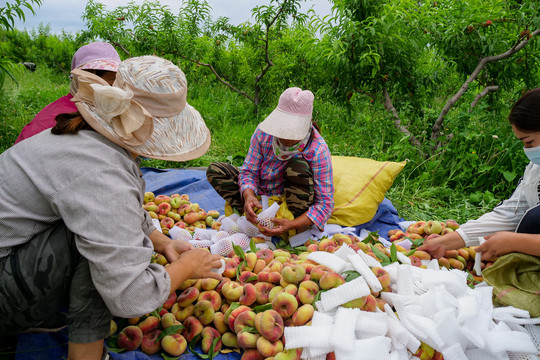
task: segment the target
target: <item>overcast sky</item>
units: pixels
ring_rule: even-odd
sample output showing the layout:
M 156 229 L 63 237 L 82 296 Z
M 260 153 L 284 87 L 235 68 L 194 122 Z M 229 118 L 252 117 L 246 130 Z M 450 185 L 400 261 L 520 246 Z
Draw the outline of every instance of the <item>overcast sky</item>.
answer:
M 29 10 L 25 10 L 26 21 L 16 21 L 15 27 L 21 30 L 25 28 L 35 28 L 41 23 L 50 25 L 53 33 L 58 33 L 64 30 L 67 32 L 75 32 L 84 29 L 84 22 L 81 18 L 88 0 L 44 0 L 42 6 L 34 8 L 36 15 L 33 15 Z M 216 19 L 221 16 L 228 17 L 233 24 L 238 24 L 251 19 L 251 9 L 257 6 L 270 4 L 270 0 L 207 0 L 212 8 L 212 17 Z M 302 7 L 301 12 L 306 13 L 312 7 L 320 17 L 330 14 L 331 10 L 331 4 L 329 0 L 307 0 L 302 3 Z M 126 5 L 131 1 L 127 0 L 98 0 L 96 1 L 106 5 L 107 9 L 111 10 L 118 6 Z M 182 3 L 182 0 L 158 0 L 161 4 L 169 6 L 173 13 L 177 13 Z M 7 0 L 0 0 L 0 7 L 5 6 Z M 144 3 L 144 0 L 134 0 L 135 3 L 140 4 Z M 13 0 L 8 0 L 9 3 L 13 3 Z

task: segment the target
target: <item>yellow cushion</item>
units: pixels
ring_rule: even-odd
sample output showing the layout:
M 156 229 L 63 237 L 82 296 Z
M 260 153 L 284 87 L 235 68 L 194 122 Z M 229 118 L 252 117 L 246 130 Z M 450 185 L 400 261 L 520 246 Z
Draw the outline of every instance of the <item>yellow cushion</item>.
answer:
M 334 196 L 335 206 L 331 217 L 327 222 L 344 226 L 356 226 L 370 221 L 374 217 L 379 205 L 384 199 L 385 194 L 392 185 L 397 176 L 406 164 L 405 160 L 402 162 L 376 161 L 371 159 L 354 157 L 332 156 L 332 160 L 334 181 Z

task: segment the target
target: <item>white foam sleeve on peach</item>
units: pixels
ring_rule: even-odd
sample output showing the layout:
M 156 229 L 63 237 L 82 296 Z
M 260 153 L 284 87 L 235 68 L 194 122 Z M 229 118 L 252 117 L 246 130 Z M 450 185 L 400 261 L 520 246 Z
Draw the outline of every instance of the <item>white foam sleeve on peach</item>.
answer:
M 333 327 L 331 326 L 320 326 L 316 327 L 310 326 L 299 326 L 297 327 L 285 327 L 284 329 L 285 349 L 292 349 L 310 347 L 308 348 L 316 347 L 327 348 L 332 352 L 329 341 Z
M 312 237 L 310 228 L 306 230 L 293 236 L 289 238 L 289 244 L 293 247 L 301 246 L 303 245 Z
M 356 332 L 357 338 L 364 338 L 372 336 L 386 335 L 388 331 L 388 327 L 387 316 L 382 312 L 377 313 L 375 312 L 361 311 L 357 318 L 356 325 Z
M 262 211 L 263 211 L 269 208 L 269 197 L 266 195 L 261 195 L 261 199 L 260 203 L 262 207 Z
M 396 254 L 397 259 L 402 263 L 405 264 L 411 264 L 411 262 L 410 258 L 406 256 L 406 255 L 401 252 L 397 251 Z
M 407 348 L 396 349 L 398 348 L 392 347 L 391 351 L 389 355 L 389 360 L 407 360 L 409 359 L 409 355 L 406 349 Z
M 462 360 L 467 359 L 466 355 L 461 347 L 458 343 L 456 343 L 447 347 L 441 351 L 445 360 Z
M 262 211 L 262 212 L 258 214 L 257 219 L 259 224 L 269 229 L 273 229 L 274 227 L 274 223 L 270 219 L 274 218 L 278 211 L 280 207 L 280 205 L 276 202 L 274 202 L 269 208 Z
M 499 322 L 489 334 L 490 335 L 485 337 L 486 347 L 492 354 L 496 354 L 504 352 L 514 352 L 533 353 L 537 351 L 536 347 L 527 333 L 518 331 L 509 331 L 509 329 L 503 322 Z
M 334 316 L 332 316 L 326 313 L 319 311 L 315 311 L 312 318 L 312 325 L 313 327 L 318 326 L 330 326 L 334 324 Z
M 378 292 L 382 290 L 382 286 L 380 282 L 376 276 L 370 268 L 358 254 L 354 254 L 347 257 L 349 261 L 353 266 L 356 271 L 361 274 L 364 279 L 367 283 L 373 292 Z
M 249 248 L 251 238 L 246 235 L 242 233 L 235 233 L 230 236 L 230 238 L 235 245 L 239 246 L 244 250 L 248 250 Z
M 371 292 L 369 287 L 366 282 L 362 277 L 358 277 L 358 278 L 327 291 L 321 294 L 320 301 L 317 302 L 317 308 L 322 311 L 329 311 L 347 302 L 370 294 Z
M 385 313 L 387 316 L 388 330 L 387 335 L 392 341 L 393 347 L 399 349 L 407 349 L 413 353 L 417 351 L 420 346 L 420 341 L 415 337 L 404 327 L 388 304 L 384 304 Z
M 211 240 L 215 243 L 219 242 L 220 240 L 226 238 L 230 236 L 226 231 L 220 231 L 222 230 L 218 231 L 212 236 Z
M 472 349 L 467 349 L 465 353 L 466 359 L 471 360 L 496 360 L 492 354 L 486 353 L 484 349 L 474 348 L 470 348 Z M 508 359 L 508 356 L 506 356 L 506 359 Z
M 258 235 L 259 233 L 259 229 L 255 225 L 248 221 L 246 217 L 245 216 L 241 216 L 237 221 L 238 227 L 239 225 L 240 232 L 250 237 L 253 237 Z
M 164 232 L 162 231 L 160 221 L 157 219 L 152 218 L 152 223 L 157 230 L 162 233 Z
M 270 247 L 268 243 L 266 242 L 262 243 L 256 243 L 255 246 L 258 250 L 265 249 L 270 249 Z
M 335 272 L 341 273 L 346 266 L 347 266 L 347 262 L 335 255 L 327 252 L 321 251 L 314 251 L 307 256 L 307 259 L 322 265 L 326 266 Z
M 397 273 L 396 282 L 396 292 L 401 295 L 409 296 L 414 295 L 414 291 L 412 271 L 412 266 L 408 265 L 401 265 Z
M 381 266 L 380 262 L 375 259 L 369 255 L 368 255 L 361 250 L 360 250 L 357 252 L 359 256 L 361 256 L 366 263 L 369 267 L 374 267 Z
M 208 248 L 208 249 L 214 244 L 212 241 L 208 240 L 189 240 L 188 243 L 189 243 L 195 248 Z
M 335 316 L 334 325 L 330 334 L 329 344 L 333 346 L 335 351 L 339 350 L 348 352 L 350 351 L 354 351 L 355 334 L 357 318 L 361 310 L 359 309 L 346 308 L 340 307 L 337 311 Z
M 228 218 L 235 222 L 237 222 L 237 221 L 240 217 L 241 216 L 237 213 L 236 212 L 232 213 L 232 214 L 228 216 Z
M 444 344 L 448 344 L 448 345 L 456 343 L 460 344 L 462 350 L 466 350 L 471 343 L 462 331 L 461 325 L 456 318 L 454 309 L 446 309 L 435 314 L 434 318 L 435 326 L 435 332 L 428 335 L 430 338 L 434 338 L 435 333 L 438 335 L 436 340 L 438 340 L 436 346 L 437 348 L 441 348 Z
M 472 318 L 475 318 L 479 310 L 478 307 L 478 302 L 476 297 L 472 295 L 467 295 L 457 299 L 458 306 L 457 307 L 458 316 L 457 321 L 462 324 L 466 321 Z
M 389 337 L 383 336 L 373 336 L 375 337 L 364 339 L 360 339 L 355 341 L 355 352 L 357 355 L 355 359 L 358 360 L 385 360 L 389 359 L 390 355 L 391 345 L 391 341 Z
M 221 226 L 219 230 L 227 232 L 230 235 L 237 233 L 240 231 L 240 226 L 231 218 L 232 214 L 231 216 L 224 218 L 221 222 Z
M 211 271 L 221 275 L 224 271 L 226 266 L 226 261 L 224 259 L 220 259 L 221 264 L 222 264 L 220 268 L 213 268 Z
M 481 253 L 477 252 L 475 255 L 473 269 L 476 275 L 480 276 L 482 275 L 481 264 Z
M 211 240 L 213 235 L 217 233 L 218 231 L 219 230 L 212 229 L 208 229 L 196 228 L 194 231 L 193 235 L 193 239 L 198 240 Z
M 216 243 L 210 246 L 210 253 L 215 254 L 223 256 L 228 256 L 233 250 L 232 241 L 230 237 L 223 239 Z
M 503 321 L 508 324 L 509 323 L 519 324 L 523 325 L 528 324 L 540 324 L 540 318 L 530 318 L 530 315 L 528 311 L 520 309 L 510 306 L 507 307 L 493 308 L 493 319 L 500 321 Z
M 349 261 L 348 258 L 349 255 L 356 255 L 356 251 L 349 246 L 345 243 L 343 243 L 333 254 L 338 257 L 347 262 Z
M 193 239 L 192 235 L 191 234 L 188 230 L 181 228 L 177 226 L 173 226 L 169 231 L 169 236 L 174 240 L 181 240 L 188 241 Z

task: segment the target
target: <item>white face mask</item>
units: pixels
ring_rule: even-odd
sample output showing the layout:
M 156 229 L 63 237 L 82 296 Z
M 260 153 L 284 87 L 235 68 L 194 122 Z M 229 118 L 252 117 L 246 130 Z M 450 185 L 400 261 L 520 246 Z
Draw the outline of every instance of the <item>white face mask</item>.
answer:
M 537 147 L 529 148 L 524 148 L 525 155 L 528 157 L 531 162 L 535 164 L 540 165 L 540 146 L 535 146 Z

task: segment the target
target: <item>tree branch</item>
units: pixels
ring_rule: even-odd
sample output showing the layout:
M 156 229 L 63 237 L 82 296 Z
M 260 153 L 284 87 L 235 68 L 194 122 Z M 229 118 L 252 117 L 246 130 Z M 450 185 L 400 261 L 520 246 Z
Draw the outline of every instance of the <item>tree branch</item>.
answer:
M 528 42 L 531 38 L 537 35 L 540 34 L 540 29 L 537 29 L 532 33 L 530 38 L 526 38 L 518 42 L 508 50 L 502 54 L 484 57 L 479 62 L 477 66 L 458 91 L 444 106 L 439 116 L 432 127 L 432 134 L 431 136 L 432 140 L 436 140 L 440 135 L 443 122 L 446 115 L 459 99 L 467 90 L 471 82 L 474 81 L 487 64 L 504 59 L 514 54 L 522 49 Z
M 499 86 L 493 85 L 494 86 L 489 86 L 485 87 L 481 93 L 477 94 L 475 99 L 471 104 L 469 111 L 470 112 L 472 112 L 473 108 L 476 106 L 480 99 L 487 95 L 490 92 L 494 92 L 498 90 L 499 88 Z
M 386 88 L 383 89 L 384 99 L 384 105 L 387 111 L 391 113 L 394 119 L 394 123 L 397 129 L 399 130 L 407 136 L 410 143 L 417 148 L 417 149 L 423 158 L 424 155 L 421 149 L 421 144 L 410 132 L 407 128 L 401 124 L 401 120 L 397 111 L 393 105 L 392 101 Z

